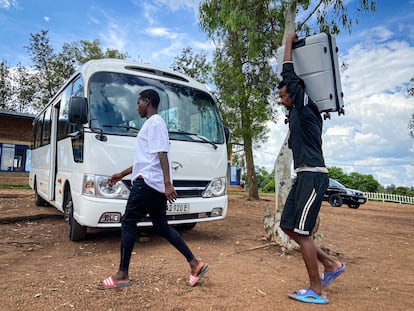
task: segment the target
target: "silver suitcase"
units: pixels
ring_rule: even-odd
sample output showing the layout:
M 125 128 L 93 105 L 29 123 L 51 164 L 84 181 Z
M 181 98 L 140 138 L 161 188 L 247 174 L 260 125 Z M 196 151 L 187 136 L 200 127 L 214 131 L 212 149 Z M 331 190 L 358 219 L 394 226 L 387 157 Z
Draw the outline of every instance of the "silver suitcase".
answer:
M 298 40 L 292 43 L 292 58 L 296 74 L 304 80 L 306 93 L 315 102 L 318 107 L 320 112 L 325 112 L 325 118 L 330 117 L 329 112 L 338 112 L 339 115 L 344 113 L 343 93 L 341 85 L 338 58 L 338 50 L 334 36 L 327 33 L 321 33 Z M 283 60 L 284 46 L 277 49 L 278 68 L 279 74 L 281 73 Z

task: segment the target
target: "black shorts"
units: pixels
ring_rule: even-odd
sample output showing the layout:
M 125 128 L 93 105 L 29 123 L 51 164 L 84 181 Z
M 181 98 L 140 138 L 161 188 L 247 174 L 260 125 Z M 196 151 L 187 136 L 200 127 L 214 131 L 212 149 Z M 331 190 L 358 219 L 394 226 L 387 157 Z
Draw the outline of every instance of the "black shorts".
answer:
M 328 186 L 329 182 L 328 174 L 324 173 L 310 172 L 305 171 L 298 173 L 295 183 L 294 183 L 286 201 L 282 214 L 280 224 L 281 228 L 289 229 L 301 235 L 311 235 L 316 223 L 317 217 L 319 213 L 324 194 Z

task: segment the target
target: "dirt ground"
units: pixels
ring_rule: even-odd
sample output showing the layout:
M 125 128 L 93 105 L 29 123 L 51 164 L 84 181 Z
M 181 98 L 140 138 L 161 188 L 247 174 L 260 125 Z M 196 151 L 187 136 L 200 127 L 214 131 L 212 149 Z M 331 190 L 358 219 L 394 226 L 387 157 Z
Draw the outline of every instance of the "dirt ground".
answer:
M 321 212 L 321 223 L 319 228 L 322 238 L 317 244 L 328 249 L 340 260 L 346 263 L 348 269 L 327 290 L 330 303 L 324 306 L 306 304 L 289 299 L 287 293 L 307 286 L 307 275 L 300 253 L 296 252 L 282 255 L 278 247 L 272 245 L 264 246 L 262 220 L 266 203 L 274 208 L 274 196 L 266 196 L 262 201 L 247 201 L 244 193 L 229 193 L 229 216 L 223 221 L 198 224 L 193 230 L 181 233 L 197 256 L 209 264 L 210 270 L 197 286 L 192 289 L 186 286 L 189 269 L 183 257 L 163 239 L 153 235 L 145 236 L 135 246 L 130 269 L 133 285 L 127 288 L 103 291 L 94 288 L 98 281 L 114 273 L 118 266 L 120 230 L 90 230 L 86 241 L 74 243 L 67 239 L 67 225 L 60 214 L 52 208 L 39 208 L 34 205 L 34 197 L 31 190 L 0 190 L 0 310 L 166 310 L 173 311 L 196 310 L 325 310 L 414 310 L 414 252 L 413 248 L 414 220 L 414 206 L 388 203 L 368 203 L 355 210 L 346 207 L 334 208 L 324 203 Z

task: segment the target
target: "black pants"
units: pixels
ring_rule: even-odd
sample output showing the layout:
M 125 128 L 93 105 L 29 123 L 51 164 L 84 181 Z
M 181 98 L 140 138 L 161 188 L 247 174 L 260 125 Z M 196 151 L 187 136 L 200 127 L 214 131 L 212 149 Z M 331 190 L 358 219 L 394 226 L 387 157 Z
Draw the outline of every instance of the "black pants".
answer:
M 194 259 L 194 256 L 182 238 L 175 229 L 168 225 L 166 214 L 167 201 L 164 193 L 159 192 L 147 185 L 143 179 L 136 179 L 133 184 L 127 204 L 125 213 L 122 219 L 121 255 L 119 271 L 128 271 L 132 251 L 136 240 L 137 230 L 137 222 L 142 218 L 149 214 L 152 220 L 154 230 L 160 235 L 167 239 L 177 250 L 181 252 L 188 262 Z

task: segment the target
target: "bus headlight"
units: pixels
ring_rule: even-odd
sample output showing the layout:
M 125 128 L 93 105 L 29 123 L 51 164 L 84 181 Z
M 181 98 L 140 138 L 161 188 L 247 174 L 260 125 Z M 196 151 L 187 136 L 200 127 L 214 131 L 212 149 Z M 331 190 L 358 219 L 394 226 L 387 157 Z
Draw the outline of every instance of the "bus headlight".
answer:
M 215 197 L 222 196 L 225 194 L 226 190 L 226 179 L 225 177 L 221 177 L 219 178 L 213 179 L 208 185 L 205 191 L 203 192 L 202 197 L 205 198 Z
M 89 196 L 112 199 L 127 199 L 129 195 L 129 190 L 122 181 L 119 181 L 113 185 L 110 185 L 108 181 L 109 176 L 105 176 L 89 174 L 85 174 L 83 181 L 83 194 Z

